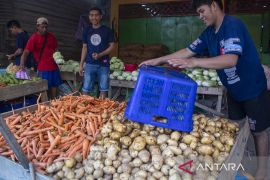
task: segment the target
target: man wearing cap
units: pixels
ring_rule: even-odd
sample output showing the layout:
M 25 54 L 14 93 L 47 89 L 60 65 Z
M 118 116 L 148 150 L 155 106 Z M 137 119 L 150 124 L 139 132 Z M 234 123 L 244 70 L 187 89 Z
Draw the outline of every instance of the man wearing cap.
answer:
M 57 92 L 57 87 L 62 83 L 61 80 L 59 68 L 53 58 L 53 54 L 56 50 L 58 46 L 57 41 L 55 37 L 52 33 L 48 32 L 48 21 L 45 17 L 40 17 L 37 20 L 36 28 L 37 26 L 37 32 L 32 35 L 28 41 L 25 49 L 21 58 L 21 68 L 24 68 L 25 59 L 26 59 L 30 52 L 33 53 L 35 59 L 37 64 L 37 68 L 38 74 L 42 79 L 46 79 L 48 81 L 49 95 L 51 99 L 55 99 Z

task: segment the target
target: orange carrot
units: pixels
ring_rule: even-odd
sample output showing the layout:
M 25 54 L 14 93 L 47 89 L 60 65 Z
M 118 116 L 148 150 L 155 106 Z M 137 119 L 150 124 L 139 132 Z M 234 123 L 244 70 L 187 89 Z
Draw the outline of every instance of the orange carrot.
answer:
M 39 158 L 41 157 L 44 151 L 44 149 L 45 148 L 41 147 L 39 149 L 36 157 Z
M 49 130 L 52 130 L 54 128 L 52 127 L 48 127 L 50 128 L 39 129 L 31 131 L 27 131 L 22 133 L 21 136 L 26 136 L 40 133 L 41 132 L 45 132 Z
M 51 112 L 48 112 L 48 113 L 40 119 L 43 121 L 45 120 L 52 115 Z
M 19 117 L 15 117 L 17 118 L 13 120 L 10 124 L 10 126 L 14 126 L 16 124 L 20 121 L 22 117 L 21 116 L 17 116 Z
M 57 123 L 59 122 L 59 118 L 56 113 L 55 113 L 53 109 L 50 109 L 50 111 Z
M 32 148 L 34 156 L 37 157 L 37 155 L 36 144 L 37 144 L 35 140 L 32 140 Z
M 53 136 L 50 132 L 51 131 L 47 131 L 48 139 L 51 144 L 52 144 L 55 138 Z
M 41 143 L 42 142 L 44 141 L 42 134 L 43 133 L 39 133 L 39 137 Z
M 54 140 L 51 144 L 47 151 L 46 151 L 45 155 L 49 154 L 61 140 L 61 137 L 58 135 L 57 135 Z
M 64 109 L 61 109 L 61 113 L 58 125 L 63 125 L 64 123 Z
M 80 144 L 76 146 L 68 153 L 68 157 L 73 157 L 78 151 L 78 150 L 82 148 L 82 144 Z
M 41 112 L 41 107 L 39 103 L 41 96 L 41 92 L 37 100 L 37 107 L 38 105 L 37 111 L 38 113 Z
M 81 131 L 80 130 L 76 130 L 75 133 L 78 134 L 79 134 L 85 138 L 89 139 L 87 140 L 93 141 L 93 138 L 92 137 L 87 135 Z
M 83 143 L 82 150 L 83 159 L 86 159 L 88 154 L 88 148 L 90 141 L 88 139 L 84 139 Z

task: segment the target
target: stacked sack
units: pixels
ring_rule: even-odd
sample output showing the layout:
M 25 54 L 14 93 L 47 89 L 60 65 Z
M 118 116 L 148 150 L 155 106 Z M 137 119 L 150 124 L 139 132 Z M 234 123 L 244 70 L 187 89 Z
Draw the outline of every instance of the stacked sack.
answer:
M 167 47 L 161 44 L 153 44 L 149 45 L 139 44 L 128 44 L 119 49 L 119 58 L 123 60 L 125 64 L 139 64 L 144 61 L 148 59 L 156 58 L 162 56 L 166 55 L 169 52 Z

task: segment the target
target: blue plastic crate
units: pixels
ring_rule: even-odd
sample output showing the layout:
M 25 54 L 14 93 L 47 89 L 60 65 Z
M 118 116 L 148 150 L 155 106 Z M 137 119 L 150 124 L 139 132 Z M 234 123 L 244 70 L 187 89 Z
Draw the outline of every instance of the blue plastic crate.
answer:
M 160 127 L 189 132 L 192 131 L 193 127 L 192 115 L 196 96 L 197 86 L 196 82 L 194 81 L 186 75 L 174 70 L 170 70 L 162 67 L 144 66 L 140 68 L 140 72 L 131 98 L 126 109 L 125 113 L 125 117 L 131 120 Z M 166 119 L 166 122 L 161 122 L 154 117 L 162 117 Z

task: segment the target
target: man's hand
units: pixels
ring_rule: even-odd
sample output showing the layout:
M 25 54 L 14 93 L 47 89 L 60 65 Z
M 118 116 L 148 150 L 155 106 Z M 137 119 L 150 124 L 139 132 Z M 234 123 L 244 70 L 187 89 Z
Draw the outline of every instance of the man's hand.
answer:
M 81 76 L 83 76 L 84 72 L 84 68 L 83 65 L 80 65 L 79 74 Z
M 98 60 L 100 57 L 101 56 L 97 53 L 92 53 L 92 57 L 94 60 Z
M 180 68 L 184 69 L 182 68 L 192 68 L 196 67 L 196 58 L 188 58 L 190 59 L 182 58 L 177 58 L 179 59 L 174 59 L 168 60 L 168 62 L 171 66 Z
M 155 66 L 160 65 L 160 63 L 158 59 L 150 59 L 148 60 L 147 60 L 143 62 L 139 65 L 139 67 L 143 65 L 148 65 Z
M 9 54 L 11 55 L 5 55 L 9 58 L 7 59 L 10 60 L 14 57 L 14 54 Z

